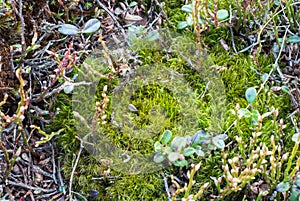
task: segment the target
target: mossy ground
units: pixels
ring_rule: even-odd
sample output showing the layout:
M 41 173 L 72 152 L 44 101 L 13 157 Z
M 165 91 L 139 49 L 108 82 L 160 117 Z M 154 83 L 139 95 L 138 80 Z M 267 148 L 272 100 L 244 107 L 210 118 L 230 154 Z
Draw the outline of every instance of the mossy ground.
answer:
M 87 152 L 84 151 L 79 160 L 74 177 L 73 184 L 73 190 L 87 197 L 88 197 L 91 190 L 96 190 L 100 193 L 94 200 L 166 200 L 167 198 L 163 181 L 163 175 L 178 174 L 178 169 L 173 167 L 169 167 L 161 171 L 146 174 L 128 175 L 120 173 L 110 169 L 106 166 L 104 161 L 100 162 Z M 209 50 L 209 55 L 216 66 L 224 67 L 220 74 L 226 88 L 227 105 L 226 108 L 226 120 L 223 127 L 224 131 L 232 124 L 236 117 L 230 113 L 230 109 L 233 109 L 238 102 L 241 107 L 246 107 L 245 92 L 248 87 L 257 86 L 259 87 L 262 82 L 260 76 L 252 69 L 256 69 L 262 73 L 268 73 L 271 68 L 270 64 L 274 62 L 272 58 L 268 55 L 259 55 L 258 60 L 259 66 L 253 62 L 250 55 L 242 54 L 235 55 L 232 51 L 225 51 L 219 43 L 219 39 L 224 39 L 230 44 L 230 37 L 228 29 L 220 27 L 218 28 L 209 30 L 203 34 L 202 39 Z M 60 94 L 55 105 L 61 109 L 60 114 L 49 128 L 51 131 L 64 127 L 65 131 L 62 135 L 56 138 L 57 146 L 59 147 L 63 173 L 68 178 L 71 173 L 79 147 L 79 141 L 75 138 L 76 134 L 72 110 L 71 97 L 64 94 Z M 141 89 L 133 98 L 132 103 L 140 110 L 145 113 L 137 123 L 142 126 L 148 122 L 147 116 L 152 105 L 164 104 L 170 120 L 165 128 L 171 130 L 176 128 L 177 105 L 175 101 L 170 98 L 173 95 L 163 89 L 159 94 L 160 86 L 149 86 Z M 182 59 L 174 58 L 165 62 L 163 55 L 155 54 L 148 52 L 142 52 L 140 55 L 145 65 L 153 62 L 172 69 L 187 75 L 186 79 L 198 95 L 205 91 L 205 82 L 192 70 L 186 67 L 185 63 Z M 289 98 L 287 94 L 276 94 L 267 89 L 262 90 L 253 106 L 258 109 L 261 113 L 266 112 L 272 106 L 279 109 L 279 116 L 285 117 L 285 115 L 289 109 Z M 195 178 L 196 182 L 194 189 L 197 190 L 204 182 L 211 182 L 210 176 L 218 177 L 222 175 L 222 171 L 220 163 L 221 159 L 221 155 L 219 151 L 215 151 L 202 160 L 202 165 Z M 150 140 L 146 141 L 137 139 L 133 139 L 111 128 L 107 128 L 109 132 L 108 136 L 111 141 L 121 148 L 126 148 L 129 143 L 132 149 L 137 149 L 141 148 L 146 152 L 150 153 L 153 152 L 153 145 L 159 136 L 160 132 Z M 210 106 L 209 101 L 198 98 L 197 102 L 199 106 L 199 129 L 207 128 L 210 123 Z M 184 18 L 177 1 L 167 1 L 168 8 L 167 9 L 170 22 L 176 24 Z M 241 130 L 243 140 L 248 141 L 251 135 L 248 124 L 245 122 L 239 125 L 239 132 L 236 128 L 232 128 L 229 133 L 229 141 L 233 140 L 236 135 L 240 135 Z M 269 120 L 263 128 L 263 134 L 260 140 L 264 142 L 269 142 L 274 127 Z M 236 148 L 228 148 L 228 155 L 232 155 L 236 150 Z M 193 33 L 183 32 L 186 36 L 193 37 Z M 107 81 L 103 81 L 99 87 L 101 90 Z M 199 162 L 199 159 L 195 159 L 194 162 Z M 113 179 L 108 176 L 115 176 Z M 103 178 L 98 180 L 94 178 Z

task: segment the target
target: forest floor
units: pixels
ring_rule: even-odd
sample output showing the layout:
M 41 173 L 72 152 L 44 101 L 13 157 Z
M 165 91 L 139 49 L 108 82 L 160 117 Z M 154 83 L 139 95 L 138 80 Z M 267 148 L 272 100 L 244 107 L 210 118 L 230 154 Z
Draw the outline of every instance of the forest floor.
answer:
M 300 95 L 299 82 L 300 2 L 291 0 L 283 1 L 212 1 L 146 0 L 142 1 L 114 0 L 57 0 L 18 0 L 6 1 L 0 0 L 0 200 L 197 200 L 300 200 L 300 191 L 299 116 Z

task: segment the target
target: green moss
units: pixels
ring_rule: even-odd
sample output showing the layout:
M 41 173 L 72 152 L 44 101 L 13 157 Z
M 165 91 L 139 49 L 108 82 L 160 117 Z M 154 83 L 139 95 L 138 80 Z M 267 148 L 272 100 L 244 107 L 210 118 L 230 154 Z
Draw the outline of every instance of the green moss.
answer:
M 96 199 L 101 200 L 166 200 L 165 190 L 162 177 L 160 172 L 136 175 L 128 175 L 116 171 L 105 164 L 105 161 L 101 161 L 85 151 L 79 161 L 73 183 L 73 190 L 87 196 L 90 190 L 96 190 L 100 193 Z M 267 55 L 258 56 L 258 63 L 255 64 L 249 55 L 241 54 L 236 55 L 231 51 L 225 51 L 218 40 L 223 39 L 231 45 L 230 33 L 227 28 L 218 27 L 210 29 L 201 36 L 209 51 L 209 55 L 216 67 L 221 66 L 225 68 L 220 74 L 224 83 L 226 91 L 227 104 L 225 108 L 226 112 L 226 120 L 222 130 L 226 130 L 236 118 L 230 111 L 238 102 L 241 107 L 246 107 L 245 92 L 248 87 L 259 87 L 262 82 L 253 68 L 262 73 L 268 73 L 271 68 L 270 64 L 275 61 Z M 127 132 L 122 132 L 117 128 L 107 124 L 102 126 L 106 138 L 118 148 L 129 151 L 140 150 L 140 154 L 153 153 L 153 145 L 163 129 L 169 129 L 176 134 L 180 133 L 181 128 L 178 122 L 180 115 L 180 100 L 173 97 L 174 93 L 166 88 L 153 84 L 139 88 L 128 101 L 137 108 L 138 113 L 128 112 L 129 116 L 134 118 L 133 123 L 144 129 L 152 123 L 149 115 L 153 106 L 160 105 L 164 109 L 168 120 L 156 134 L 150 139 L 143 139 L 131 135 Z M 185 80 L 194 91 L 199 114 L 197 118 L 199 129 L 207 128 L 211 123 L 211 98 L 208 93 L 203 99 L 199 96 L 205 91 L 206 83 L 197 72 L 188 67 L 184 60 L 175 56 L 166 56 L 160 51 L 141 50 L 138 55 L 144 66 L 156 64 L 162 68 L 168 68 L 185 75 Z M 76 155 L 80 144 L 76 138 L 76 131 L 74 127 L 74 120 L 69 96 L 61 93 L 56 100 L 56 106 L 61 108 L 59 116 L 55 118 L 54 123 L 48 127 L 50 131 L 57 130 L 62 127 L 66 128 L 64 133 L 55 140 L 60 148 L 63 171 L 66 178 L 70 177 Z M 204 182 L 212 182 L 209 176 L 220 177 L 223 173 L 221 166 L 221 155 L 219 151 L 214 151 L 204 159 L 193 159 L 194 164 L 201 160 L 201 167 L 195 177 L 194 194 Z M 271 106 L 279 109 L 279 117 L 284 118 L 289 110 L 289 100 L 286 94 L 276 94 L 267 89 L 260 92 L 253 106 L 262 113 L 268 111 Z M 170 0 L 166 2 L 169 19 L 176 27 L 178 22 L 184 20 L 185 16 L 180 9 L 182 3 Z M 230 129 L 228 142 L 234 141 L 235 136 L 241 134 L 246 143 L 251 135 L 248 121 L 242 121 L 239 126 L 240 131 L 234 127 Z M 106 79 L 100 79 L 96 95 L 100 101 L 102 90 L 105 85 L 109 86 L 108 93 L 109 99 L 113 97 L 111 92 L 114 87 L 119 85 L 121 79 L 116 78 L 112 82 Z M 260 141 L 269 143 L 271 135 L 277 132 L 269 117 L 265 121 L 262 130 L 263 134 Z M 101 73 L 107 73 L 108 69 L 104 68 L 93 59 L 89 61 L 91 65 L 98 66 Z M 168 175 L 179 174 L 177 168 L 168 168 L 164 170 Z M 229 156 L 235 155 L 237 148 L 227 149 Z M 112 105 L 108 106 L 107 112 L 109 120 L 112 113 Z M 110 170 L 109 176 L 116 176 L 112 179 L 105 178 L 105 174 Z M 194 37 L 192 32 L 182 31 L 189 37 Z M 217 193 L 211 187 L 206 195 Z M 242 49 L 242 44 L 237 44 L 237 49 Z M 104 178 L 99 181 L 92 178 Z M 291 128 L 287 132 L 290 137 Z
M 125 201 L 134 200 L 167 200 L 167 197 L 165 191 L 162 177 L 160 173 L 151 173 L 153 174 L 130 175 L 122 176 L 113 183 L 113 185 L 107 188 L 108 192 L 111 196 L 113 200 L 127 200 Z

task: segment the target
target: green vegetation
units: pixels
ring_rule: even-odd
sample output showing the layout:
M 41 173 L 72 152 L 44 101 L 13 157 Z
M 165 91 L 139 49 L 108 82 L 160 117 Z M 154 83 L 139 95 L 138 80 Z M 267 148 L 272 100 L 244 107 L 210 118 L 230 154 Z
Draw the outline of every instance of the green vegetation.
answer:
M 60 15 L 67 21 L 59 26 L 58 33 L 65 35 L 69 40 L 80 36 L 86 44 L 91 40 L 97 41 L 99 49 L 89 56 L 90 50 L 74 51 L 75 47 L 83 44 L 70 42 L 64 53 L 57 54 L 47 49 L 48 54 L 54 57 L 59 67 L 50 77 L 52 83 L 62 86 L 49 106 L 52 111 L 45 115 L 53 117 L 53 122 L 45 126 L 29 125 L 31 133 L 21 125 L 29 109 L 31 98 L 22 75 L 29 72 L 19 68 L 16 75 L 20 83 L 19 90 L 20 100 L 14 115 L 0 111 L 0 131 L 7 130 L 10 122 L 15 122 L 26 147 L 33 132 L 38 132 L 41 137 L 34 141 L 36 147 L 53 141 L 58 152 L 58 161 L 65 179 L 60 187 L 61 194 L 69 190 L 70 200 L 288 200 L 296 201 L 300 199 L 300 158 L 299 151 L 300 135 L 297 127 L 299 118 L 292 110 L 296 111 L 294 103 L 299 102 L 297 68 L 298 44 L 300 40 L 298 35 L 300 15 L 296 12 L 299 2 L 287 1 L 227 1 L 193 0 L 184 5 L 182 1 L 166 0 L 161 4 L 148 1 L 140 2 L 129 1 L 128 10 L 143 4 L 143 9 L 163 10 L 167 23 L 161 25 L 161 31 L 139 25 L 128 26 L 126 43 L 131 47 L 125 51 L 114 37 L 114 41 L 119 45 L 106 43 L 99 32 L 102 22 L 94 18 L 82 20 L 78 27 L 76 15 L 72 14 L 72 9 L 78 5 L 78 1 L 61 3 L 62 8 L 53 16 Z M 0 178 L 5 183 L 18 160 L 22 148 L 15 149 L 11 155 L 0 139 L 0 145 L 8 170 Z M 17 44 L 10 47 L 23 49 L 23 56 L 14 60 L 17 64 L 40 47 L 33 38 L 32 44 L 27 47 Z M 0 17 L 0 35 L 12 18 Z M 171 25 L 178 34 L 170 34 L 162 28 L 170 29 Z M 7 104 L 8 95 L 0 103 L 0 110 Z M 102 15 L 96 9 L 91 15 L 96 16 Z M 90 2 L 85 2 L 86 9 L 92 8 Z M 77 56 L 83 61 L 77 65 Z M 115 3 L 121 7 L 122 0 Z M 66 72 L 71 69 L 71 73 L 66 76 Z M 93 88 L 89 83 L 96 84 Z

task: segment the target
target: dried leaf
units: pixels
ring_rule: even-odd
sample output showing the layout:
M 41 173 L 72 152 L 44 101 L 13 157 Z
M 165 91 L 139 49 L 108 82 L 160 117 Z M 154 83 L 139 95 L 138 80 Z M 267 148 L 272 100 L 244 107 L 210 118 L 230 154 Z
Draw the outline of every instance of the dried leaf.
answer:
M 132 15 L 128 13 L 127 13 L 125 17 L 125 20 L 134 21 L 138 21 L 143 20 L 143 18 L 137 15 Z

